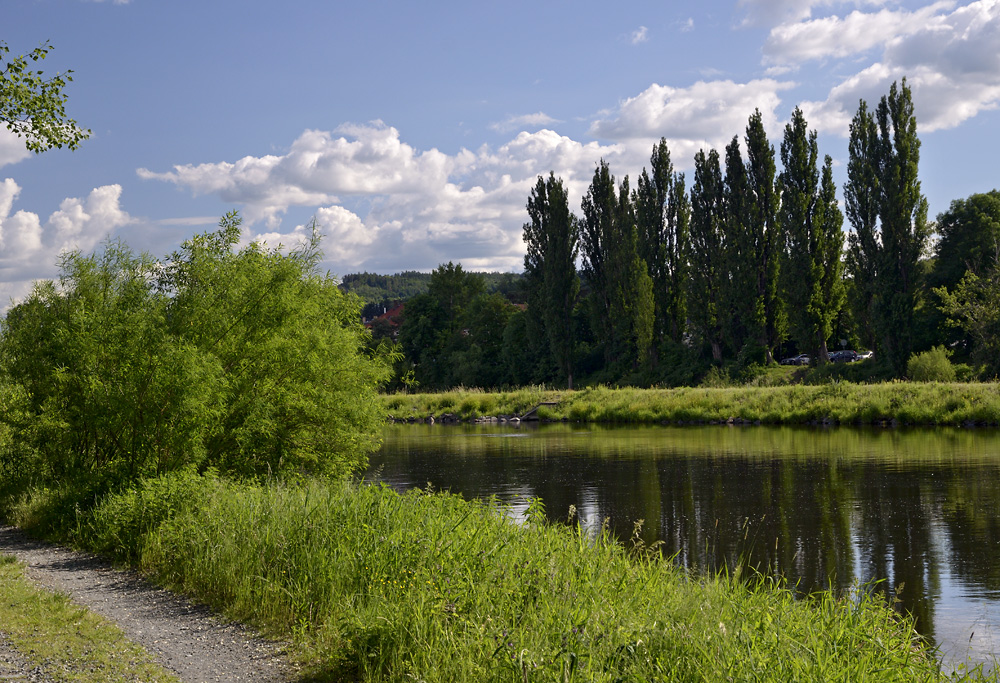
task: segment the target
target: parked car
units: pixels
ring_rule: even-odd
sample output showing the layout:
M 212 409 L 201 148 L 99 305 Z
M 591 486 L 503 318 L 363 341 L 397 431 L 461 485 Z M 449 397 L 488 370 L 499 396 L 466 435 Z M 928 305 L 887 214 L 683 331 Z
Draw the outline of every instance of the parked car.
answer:
M 806 354 L 801 354 L 796 356 L 783 359 L 778 362 L 782 365 L 808 365 L 810 362 L 810 357 Z
M 857 354 L 857 360 L 864 360 L 873 358 L 874 352 L 869 350 L 863 353 Z
M 853 362 L 858 360 L 859 355 L 854 351 L 845 349 L 832 352 L 830 355 L 830 361 L 836 363 L 840 363 Z

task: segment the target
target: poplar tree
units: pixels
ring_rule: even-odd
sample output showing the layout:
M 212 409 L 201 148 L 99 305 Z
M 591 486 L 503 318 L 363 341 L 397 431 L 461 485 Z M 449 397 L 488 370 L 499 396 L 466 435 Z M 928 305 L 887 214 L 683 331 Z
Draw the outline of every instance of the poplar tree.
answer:
M 711 346 L 713 359 L 718 362 L 722 361 L 723 328 L 725 296 L 729 274 L 725 257 L 724 229 L 725 217 L 724 188 L 718 152 L 714 149 L 706 156 L 702 149 L 695 156 L 694 179 L 691 192 L 689 307 L 692 326 L 697 335 Z
M 848 236 L 845 258 L 845 272 L 849 281 L 849 301 L 854 318 L 858 326 L 857 334 L 869 348 L 874 348 L 876 343 L 874 304 L 877 284 L 876 271 L 877 254 L 880 247 L 877 230 L 880 201 L 881 179 L 878 169 L 878 130 L 874 117 L 869 111 L 866 103 L 862 100 L 850 126 L 848 180 L 844 188 L 845 212 L 852 229 Z
M 773 148 L 768 141 L 759 109 L 749 119 L 746 131 L 747 157 L 748 211 L 750 232 L 754 246 L 753 254 L 758 314 L 763 329 L 759 331 L 757 341 L 764 350 L 766 361 L 772 362 L 774 350 L 784 337 L 786 325 L 783 304 L 779 297 L 779 268 L 782 252 L 782 239 L 777 222 L 779 198 L 776 188 L 776 171 Z
M 927 203 L 921 192 L 918 178 L 919 146 L 911 93 L 904 79 L 900 85 L 893 83 L 887 96 L 883 96 L 875 113 L 878 136 L 871 140 L 873 126 L 863 102 L 855 119 L 858 128 L 856 145 L 856 126 L 852 124 L 850 148 L 854 170 L 849 166 L 850 197 L 865 196 L 866 190 L 857 186 L 864 179 L 875 178 L 876 195 L 867 198 L 877 204 L 878 234 L 862 234 L 870 228 L 864 223 L 855 226 L 857 253 L 851 258 L 852 274 L 856 281 L 872 276 L 868 282 L 858 282 L 859 287 L 871 292 L 873 325 L 877 347 L 897 374 L 903 375 L 914 343 L 914 310 L 920 285 L 919 261 L 928 238 Z M 854 159 L 855 149 L 863 156 Z
M 653 284 L 655 317 L 653 338 L 658 342 L 668 337 L 676 342 L 681 341 L 687 316 L 686 287 L 687 274 L 690 207 L 685 190 L 684 174 L 674 172 L 667 141 L 662 138 L 653 148 L 650 160 L 650 173 L 644 168 L 639 177 L 634 198 L 639 241 L 639 254 L 646 263 Z
M 832 159 L 826 157 L 821 180 L 818 165 L 818 148 L 816 131 L 808 132 L 806 122 L 800 109 L 796 108 L 785 130 L 780 152 L 783 170 L 779 177 L 780 199 L 780 223 L 787 249 L 783 271 L 783 290 L 792 335 L 802 349 L 807 349 L 824 362 L 830 360 L 826 343 L 843 300 L 843 286 L 840 276 L 840 254 L 843 242 L 841 234 L 842 217 L 837 206 L 832 175 Z
M 579 278 L 576 271 L 575 262 L 579 249 L 576 219 L 569 210 L 568 196 L 562 181 L 551 173 L 548 179 L 539 176 L 528 200 L 527 209 L 530 221 L 523 226 L 523 236 L 527 249 L 524 261 L 525 274 L 528 284 L 529 308 L 539 307 L 547 344 L 558 367 L 561 378 L 571 390 L 573 383 L 573 357 L 575 342 L 573 331 L 572 313 L 579 291 Z
M 738 353 L 750 340 L 758 340 L 764 331 L 763 305 L 758 295 L 756 271 L 755 266 L 758 260 L 757 243 L 751 230 L 749 210 L 749 190 L 746 170 L 740 149 L 739 137 L 735 135 L 725 150 L 725 177 L 723 187 L 723 200 L 724 266 L 730 275 L 725 288 L 722 318 L 728 343 Z
M 580 240 L 583 257 L 583 269 L 591 288 L 591 312 L 594 330 L 602 340 L 607 366 L 621 370 L 630 366 L 636 368 L 648 359 L 652 341 L 654 311 L 652 279 L 648 275 L 647 266 L 638 253 L 637 231 L 627 176 L 622 182 L 616 195 L 614 179 L 606 162 L 601 160 L 582 203 L 583 216 L 580 226 Z

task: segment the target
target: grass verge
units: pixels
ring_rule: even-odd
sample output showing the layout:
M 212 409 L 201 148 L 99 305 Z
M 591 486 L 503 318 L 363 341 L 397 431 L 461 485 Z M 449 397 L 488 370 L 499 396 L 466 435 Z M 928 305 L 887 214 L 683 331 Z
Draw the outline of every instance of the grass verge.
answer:
M 177 683 L 177 679 L 165 671 L 138 645 L 126 639 L 121 630 L 85 609 L 73 604 L 63 595 L 45 591 L 33 585 L 23 574 L 23 566 L 9 555 L 0 554 L 0 630 L 21 657 L 40 669 L 50 680 L 80 683 L 131 682 L 138 680 L 161 683 Z
M 452 414 L 463 420 L 472 420 L 483 416 L 520 415 L 542 402 L 557 402 L 556 406 L 543 406 L 537 411 L 540 419 L 612 423 L 709 423 L 733 420 L 771 424 L 833 423 L 867 425 L 893 421 L 908 425 L 1000 425 L 1000 383 L 939 383 L 893 382 L 874 384 L 856 384 L 839 382 L 829 384 L 752 387 L 652 389 L 595 387 L 576 391 L 553 391 L 536 388 L 490 393 L 468 388 L 439 394 L 393 394 L 380 397 L 386 414 L 395 420 L 420 419 Z
M 495 502 L 467 502 L 454 495 L 414 491 L 402 495 L 385 487 L 312 480 L 295 483 L 250 484 L 180 472 L 102 498 L 95 507 L 74 513 L 62 509 L 69 497 L 41 491 L 23 496 L 6 511 L 15 523 L 62 535 L 90 548 L 130 560 L 161 580 L 271 634 L 294 639 L 299 658 L 315 680 L 422 681 L 910 681 L 979 680 L 979 672 L 942 673 L 935 657 L 905 618 L 900 618 L 877 597 L 824 594 L 798 601 L 774 579 L 689 575 L 640 545 L 627 550 L 604 535 L 593 537 L 567 526 L 545 524 L 540 502 L 534 502 L 525 525 L 516 525 L 497 512 Z

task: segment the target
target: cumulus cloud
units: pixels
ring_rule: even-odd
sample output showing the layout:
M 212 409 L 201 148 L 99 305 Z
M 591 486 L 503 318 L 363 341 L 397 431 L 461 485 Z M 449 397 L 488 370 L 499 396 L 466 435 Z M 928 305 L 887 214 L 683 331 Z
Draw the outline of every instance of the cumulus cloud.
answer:
M 4 307 L 12 297 L 20 297 L 29 292 L 32 280 L 55 277 L 58 257 L 62 251 L 77 249 L 88 252 L 113 231 L 129 223 L 132 219 L 120 206 L 121 187 L 117 184 L 94 188 L 86 198 L 67 198 L 44 224 L 37 214 L 21 210 L 11 213 L 21 189 L 13 179 L 7 178 L 0 185 L 0 284 L 0 307 Z
M 648 28 L 645 26 L 640 26 L 637 30 L 633 31 L 630 37 L 630 41 L 633 45 L 649 41 L 648 40 Z
M 539 128 L 562 122 L 553 118 L 542 112 L 537 113 L 510 117 L 504 121 L 492 123 L 489 127 L 493 130 L 499 132 L 508 132 L 525 128 Z
M 849 122 L 862 98 L 873 105 L 887 92 L 891 83 L 905 77 L 912 90 L 918 124 L 922 131 L 951 128 L 985 110 L 995 109 L 1000 101 L 1000 0 L 979 0 L 948 13 L 942 13 L 928 19 L 923 26 L 916 26 L 886 41 L 881 60 L 845 79 L 833 88 L 825 101 L 804 103 L 802 107 L 811 125 L 847 136 Z M 930 6 L 940 11 L 943 4 Z
M 16 135 L 5 127 L 0 127 L 0 168 L 6 165 L 16 163 L 29 157 L 31 154 L 26 147 L 24 140 Z
M 784 65 L 829 57 L 845 57 L 885 45 L 917 32 L 930 32 L 947 29 L 944 17 L 939 13 L 954 6 L 952 0 L 946 0 L 911 11 L 884 9 L 874 13 L 852 12 L 844 18 L 832 16 L 801 22 L 783 24 L 772 29 L 763 49 L 765 64 Z
M 613 117 L 598 120 L 590 127 L 590 134 L 598 138 L 616 141 L 648 141 L 666 137 L 676 159 L 687 161 L 701 148 L 723 146 L 733 135 L 745 129 L 748 118 L 756 109 L 760 109 L 769 133 L 778 132 L 778 122 L 775 110 L 780 103 L 779 93 L 794 86 L 792 82 L 784 82 L 771 79 L 761 79 L 739 84 L 730 80 L 700 81 L 687 88 L 677 88 L 655 84 L 638 95 L 623 102 Z M 644 144 L 647 156 L 649 147 Z
M 326 235 L 323 246 L 329 269 L 348 273 L 361 267 L 372 269 L 432 268 L 445 260 L 458 260 L 470 267 L 519 268 L 524 255 L 521 237 L 525 202 L 537 176 L 553 171 L 567 182 L 577 206 L 599 158 L 621 161 L 625 155 L 621 146 L 578 142 L 548 129 L 521 132 L 506 144 L 447 155 L 437 150 L 419 151 L 402 141 L 396 129 L 379 123 L 342 126 L 334 132 L 307 130 L 293 143 L 286 154 L 244 158 L 239 161 L 177 166 L 167 172 L 137 171 L 142 178 L 170 182 L 197 195 L 216 194 L 229 203 L 241 206 L 253 239 L 290 246 L 305 238 L 304 225 L 284 232 L 278 219 L 292 206 L 316 207 L 316 221 Z M 351 201 L 366 207 L 367 212 L 347 208 Z

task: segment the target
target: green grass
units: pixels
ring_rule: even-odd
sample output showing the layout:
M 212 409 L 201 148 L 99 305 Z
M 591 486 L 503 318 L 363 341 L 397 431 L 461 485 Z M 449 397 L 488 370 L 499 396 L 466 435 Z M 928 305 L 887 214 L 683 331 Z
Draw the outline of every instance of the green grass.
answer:
M 891 382 L 872 384 L 833 383 L 813 385 L 749 386 L 713 388 L 648 389 L 595 387 L 576 391 L 555 391 L 536 388 L 490 394 L 463 388 L 442 394 L 394 394 L 381 397 L 386 414 L 396 420 L 437 418 L 449 412 L 467 420 L 486 415 L 520 415 L 541 401 L 558 401 L 558 406 L 540 408 L 540 419 L 586 422 L 631 423 L 725 422 L 731 419 L 769 424 L 802 424 L 820 422 L 851 424 L 876 424 L 895 420 L 900 424 L 927 425 L 1000 424 L 1000 385 L 993 383 L 941 383 Z
M 508 521 L 491 502 L 468 502 L 449 494 L 414 491 L 402 495 L 384 487 L 311 480 L 293 484 L 244 485 L 216 477 L 183 473 L 145 482 L 140 488 L 104 497 L 96 507 L 62 519 L 42 509 L 65 497 L 25 495 L 7 511 L 15 522 L 27 525 L 49 519 L 49 529 L 89 547 L 133 560 L 149 574 L 273 635 L 293 639 L 299 661 L 316 680 L 405 681 L 939 681 L 947 678 L 908 620 L 899 617 L 877 597 L 821 595 L 800 601 L 770 578 L 689 575 L 641 545 L 627 550 L 602 534 L 595 538 L 570 527 L 545 523 L 539 502 L 534 503 L 523 526 Z
M 120 629 L 83 608 L 71 603 L 65 596 L 41 590 L 24 577 L 23 568 L 12 556 L 0 554 L 0 630 L 22 658 L 40 668 L 49 680 L 84 683 L 125 682 L 140 681 L 169 683 L 178 680 L 162 669 L 141 647 L 126 639 Z

